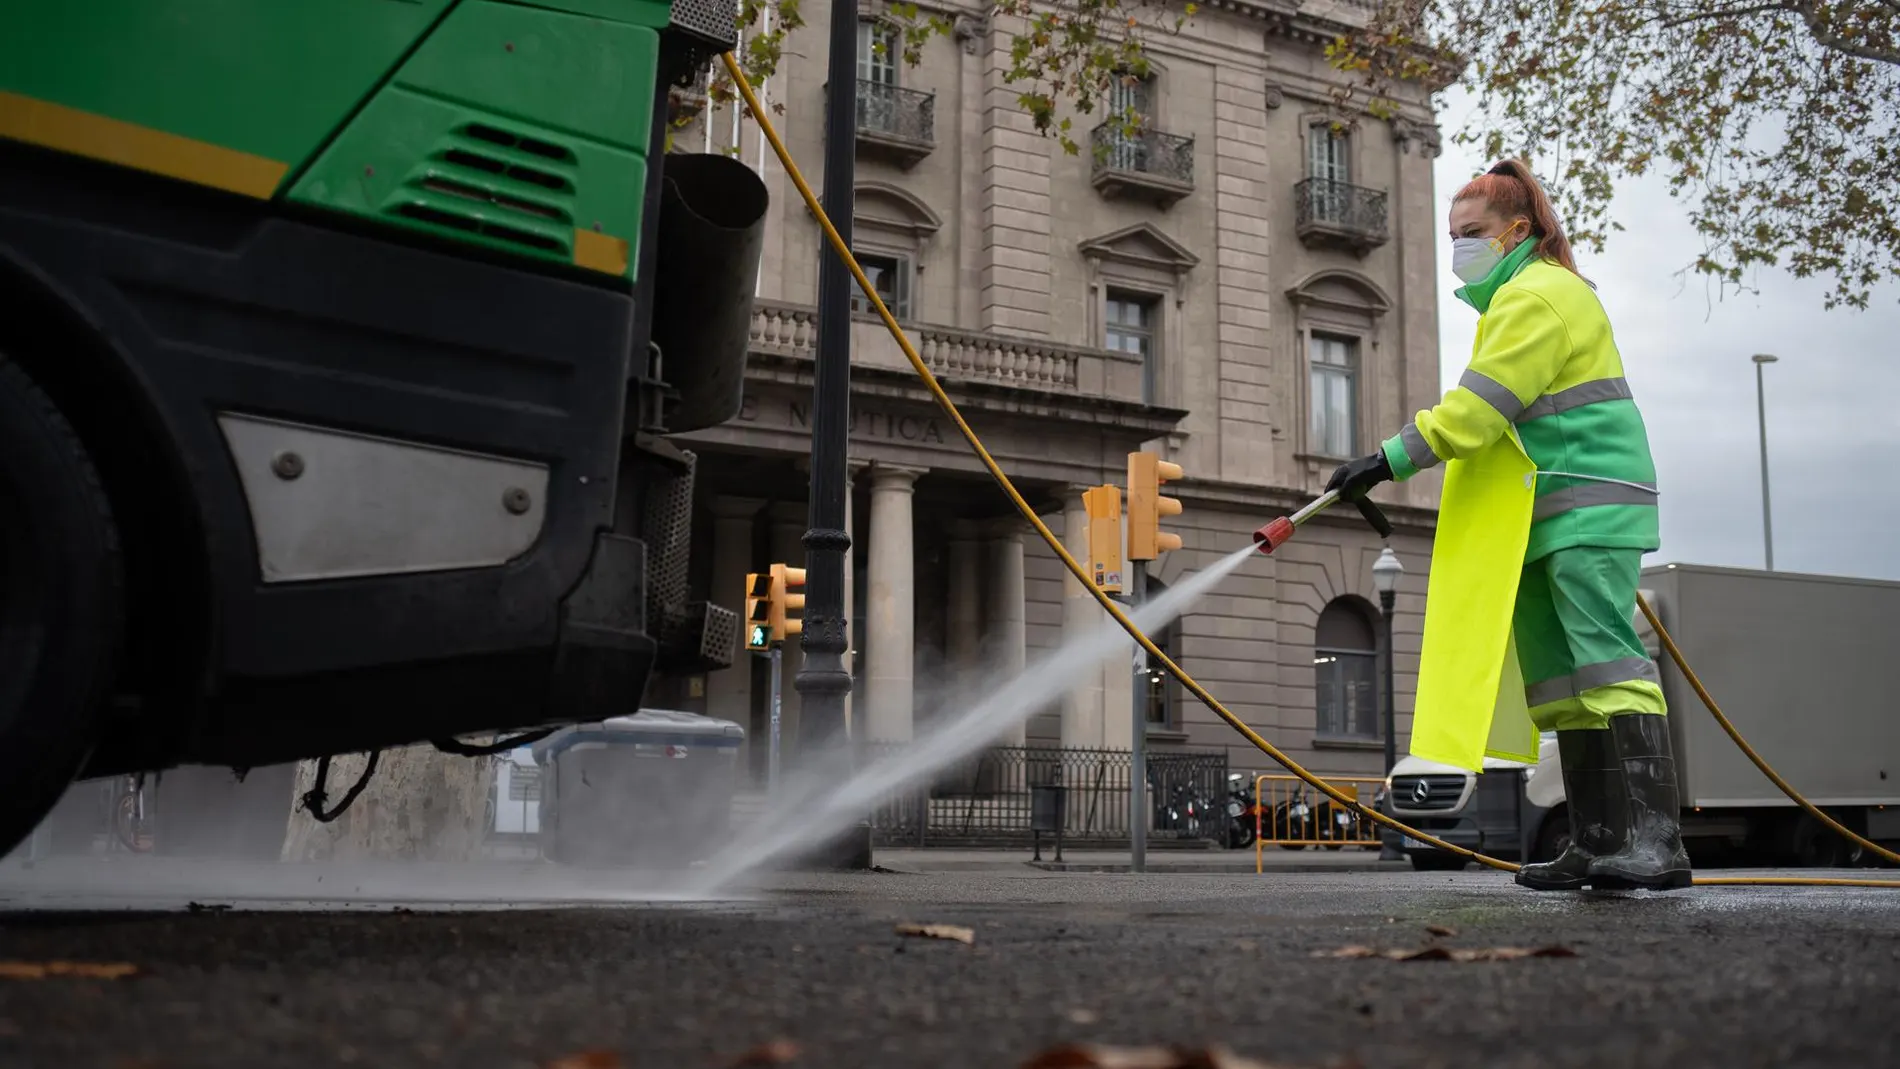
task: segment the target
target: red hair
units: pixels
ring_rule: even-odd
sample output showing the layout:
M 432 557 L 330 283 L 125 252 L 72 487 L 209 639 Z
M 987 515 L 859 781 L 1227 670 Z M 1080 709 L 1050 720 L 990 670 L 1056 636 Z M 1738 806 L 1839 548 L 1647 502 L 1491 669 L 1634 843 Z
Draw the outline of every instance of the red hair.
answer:
M 1499 162 L 1482 175 L 1471 180 L 1453 197 L 1453 204 L 1473 197 L 1483 199 L 1489 210 L 1507 219 L 1522 217 L 1528 220 L 1537 256 L 1554 261 L 1576 274 L 1577 269 L 1569 242 L 1547 196 L 1525 163 L 1515 159 Z

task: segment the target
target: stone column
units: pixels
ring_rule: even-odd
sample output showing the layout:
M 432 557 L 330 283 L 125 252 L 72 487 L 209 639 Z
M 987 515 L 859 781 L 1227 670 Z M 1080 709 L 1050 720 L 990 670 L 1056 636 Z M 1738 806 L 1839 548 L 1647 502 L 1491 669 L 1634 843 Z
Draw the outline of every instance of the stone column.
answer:
M 1026 669 L 1026 589 L 1022 521 L 1012 517 L 995 522 L 989 530 L 989 560 L 986 625 L 988 640 L 983 660 L 985 669 L 997 680 L 1008 680 L 1019 676 Z M 996 739 L 997 746 L 1022 747 L 1026 740 L 1026 721 L 1019 721 Z
M 857 651 L 856 638 L 861 632 L 858 623 L 855 596 L 855 557 L 861 548 L 857 543 L 855 519 L 855 488 L 858 478 L 870 465 L 864 461 L 848 461 L 844 531 L 854 544 L 845 551 L 843 562 L 844 576 L 844 612 L 846 624 L 846 651 L 844 662 L 847 673 L 852 673 Z M 853 719 L 858 687 L 855 679 L 852 691 L 844 699 L 844 713 L 847 739 L 855 740 L 860 736 Z
M 1102 677 L 1099 672 L 1089 674 L 1067 696 L 1062 709 L 1060 743 L 1063 747 L 1097 748 L 1103 746 Z M 1103 623 L 1104 614 L 1083 585 L 1064 566 L 1062 639 L 1064 643 L 1073 641 Z M 1073 485 L 1063 489 L 1064 544 L 1070 555 L 1085 565 L 1087 558 L 1088 519 L 1081 494 L 1089 487 Z
M 781 773 L 785 772 L 797 758 L 801 699 L 794 682 L 804 660 L 800 641 L 794 636 L 783 643 L 781 665 L 781 714 L 780 735 Z M 805 568 L 805 551 L 802 540 L 808 524 L 808 504 L 803 501 L 777 501 L 769 505 L 771 558 L 762 567 L 782 562 L 794 568 Z M 770 716 L 768 693 L 761 744 L 769 748 Z
M 865 738 L 874 742 L 906 742 L 913 736 L 914 614 L 914 541 L 912 507 L 914 482 L 925 470 L 880 464 L 872 466 L 872 494 L 868 544 L 868 583 L 865 628 L 869 642 L 864 691 Z
M 743 587 L 746 573 L 753 571 L 754 520 L 765 503 L 762 499 L 714 496 L 709 503 L 713 517 L 711 602 L 734 609 L 742 619 L 731 666 L 708 673 L 705 698 L 707 715 L 735 721 L 747 730 L 745 750 L 764 749 L 769 746 L 769 737 L 761 737 L 752 719 L 751 687 L 753 654 L 745 648 Z M 751 769 L 750 753 L 740 753 L 740 770 Z
M 949 580 L 946 605 L 947 656 L 955 672 L 964 673 L 978 668 L 980 664 L 983 623 L 982 603 L 983 589 L 982 555 L 983 547 L 977 526 L 967 521 L 957 521 L 952 527 L 948 551 Z

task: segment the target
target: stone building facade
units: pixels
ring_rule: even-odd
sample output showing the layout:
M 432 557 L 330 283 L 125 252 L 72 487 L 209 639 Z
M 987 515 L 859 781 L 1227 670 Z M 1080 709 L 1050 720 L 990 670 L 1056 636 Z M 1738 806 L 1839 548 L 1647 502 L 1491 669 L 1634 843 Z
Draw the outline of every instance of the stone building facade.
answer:
M 1158 590 L 1246 543 L 1255 527 L 1312 499 L 1336 464 L 1366 451 L 1439 396 L 1433 114 L 1421 101 L 1337 137 L 1323 119 L 1330 73 L 1321 50 L 1341 22 L 1366 16 L 1365 4 L 1214 0 L 1179 35 L 1151 34 L 1152 79 L 1128 90 L 1149 118 L 1143 135 L 1127 140 L 1076 116 L 1085 146 L 1106 136 L 1106 155 L 1069 155 L 1035 131 L 1004 80 L 1013 27 L 950 3 L 956 34 L 931 40 L 918 67 L 878 56 L 870 44 L 891 31 L 876 0 L 861 3 L 854 243 L 870 277 L 986 445 L 1078 560 L 1085 554 L 1082 490 L 1124 480 L 1125 454 L 1145 447 L 1182 466 L 1187 477 L 1167 489 L 1186 509 L 1164 525 L 1186 541 L 1149 568 Z M 898 741 L 969 702 L 970 687 L 1012 672 L 1104 615 L 1002 495 L 867 307 L 853 323 L 853 734 Z M 1383 768 L 1379 677 L 1372 654 L 1381 628 L 1370 568 L 1383 543 L 1348 508 L 1315 523 L 1272 558 L 1254 559 L 1160 636 L 1172 655 L 1253 727 L 1317 773 L 1372 776 Z M 697 594 L 737 606 L 745 574 L 779 560 L 802 566 L 816 275 L 824 236 L 756 129 L 720 109 L 705 110 L 676 136 L 676 150 L 736 147 L 764 176 L 773 200 L 744 412 L 729 424 L 690 435 L 700 456 Z M 1172 681 L 1137 680 L 1127 657 L 1115 659 L 1003 741 L 1127 749 L 1140 687 L 1152 749 L 1229 749 L 1234 769 L 1279 770 Z M 1406 568 L 1395 622 L 1401 746 L 1408 722 L 1439 476 L 1434 471 L 1374 494 L 1399 528 L 1391 543 Z M 773 120 L 812 188 L 821 189 L 828 2 L 814 0 L 765 94 L 785 110 Z M 764 658 L 750 659 L 686 686 L 678 701 L 749 727 L 749 769 L 762 773 L 766 717 Z M 785 655 L 784 731 L 796 735 L 796 644 Z

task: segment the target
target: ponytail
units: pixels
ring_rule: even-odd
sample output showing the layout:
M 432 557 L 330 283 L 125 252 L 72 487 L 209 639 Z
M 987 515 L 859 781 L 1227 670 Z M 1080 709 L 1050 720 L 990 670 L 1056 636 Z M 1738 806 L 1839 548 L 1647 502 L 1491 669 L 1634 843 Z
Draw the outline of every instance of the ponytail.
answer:
M 1471 180 L 1453 198 L 1453 203 L 1474 197 L 1483 199 L 1490 210 L 1505 218 L 1525 217 L 1529 222 L 1536 256 L 1556 262 L 1575 274 L 1577 270 L 1570 245 L 1555 211 L 1543 189 L 1524 162 L 1514 159 L 1507 159 L 1496 164 L 1485 173 Z

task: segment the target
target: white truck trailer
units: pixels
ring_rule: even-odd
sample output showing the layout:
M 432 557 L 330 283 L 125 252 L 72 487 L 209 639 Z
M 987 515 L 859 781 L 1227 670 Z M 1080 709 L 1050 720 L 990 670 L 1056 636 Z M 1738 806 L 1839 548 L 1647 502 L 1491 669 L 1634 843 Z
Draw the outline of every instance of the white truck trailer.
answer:
M 1643 592 L 1700 681 L 1755 750 L 1791 785 L 1841 824 L 1891 849 L 1900 848 L 1900 582 L 1669 563 L 1644 569 Z M 1833 867 L 1860 862 L 1862 852 L 1795 805 L 1756 768 L 1715 721 L 1638 610 L 1636 628 L 1660 668 L 1669 704 L 1681 792 L 1683 831 L 1692 859 L 1718 845 L 1736 848 L 1755 863 Z M 1395 769 L 1388 792 L 1394 815 L 1405 822 L 1468 831 L 1469 835 L 1434 835 L 1499 856 L 1541 861 L 1556 856 L 1568 840 L 1568 822 L 1554 744 L 1547 738 L 1540 763 L 1526 774 L 1502 767 L 1483 779 L 1525 780 L 1520 797 L 1479 790 L 1476 776 L 1406 760 Z M 1443 867 L 1459 859 L 1430 847 L 1407 843 L 1404 850 L 1420 868 Z M 1516 817 L 1518 842 L 1508 843 L 1510 815 Z

